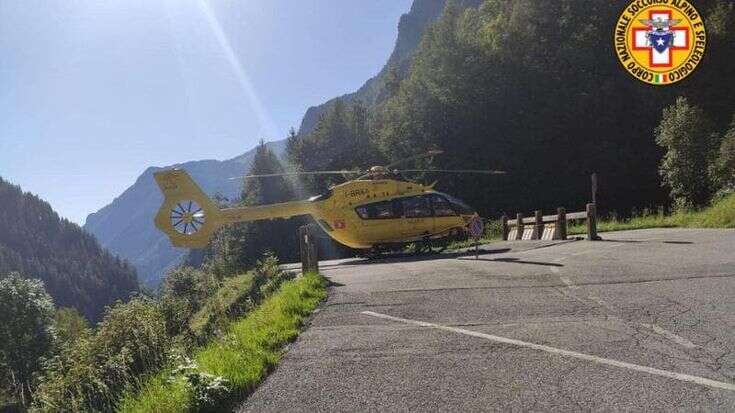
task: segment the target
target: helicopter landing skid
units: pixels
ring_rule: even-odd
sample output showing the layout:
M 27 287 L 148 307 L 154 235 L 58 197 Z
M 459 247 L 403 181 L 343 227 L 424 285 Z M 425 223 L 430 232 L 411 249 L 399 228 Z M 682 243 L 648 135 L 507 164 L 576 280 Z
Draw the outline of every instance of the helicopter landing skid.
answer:
M 395 243 L 377 244 L 365 253 L 364 257 L 370 260 L 382 258 L 385 258 L 391 255 L 396 256 L 400 256 L 404 255 L 413 256 L 429 255 L 442 253 L 451 243 L 462 239 L 462 232 L 458 230 L 451 230 L 446 232 L 444 236 L 427 236 L 420 240 L 411 242 Z

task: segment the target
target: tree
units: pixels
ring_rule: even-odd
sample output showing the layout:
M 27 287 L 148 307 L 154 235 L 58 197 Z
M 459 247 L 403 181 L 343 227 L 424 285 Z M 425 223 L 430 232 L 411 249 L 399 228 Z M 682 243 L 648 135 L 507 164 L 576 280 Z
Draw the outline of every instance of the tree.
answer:
M 43 357 L 52 349 L 55 337 L 53 328 L 54 306 L 51 297 L 47 294 L 41 281 L 25 278 L 18 273 L 11 273 L 0 280 L 0 370 L 4 384 L 9 386 L 17 399 L 24 405 L 28 404 L 33 385 L 33 376 L 40 368 Z
M 226 277 L 248 271 L 265 253 L 270 251 L 276 254 L 281 260 L 286 262 L 295 260 L 298 256 L 297 231 L 304 221 L 299 218 L 292 218 L 287 220 L 279 219 L 266 221 L 246 222 L 234 224 L 220 230 L 213 238 L 205 252 L 204 267 L 206 272 L 211 272 L 220 277 Z M 240 205 L 245 206 L 265 205 L 290 201 L 294 198 L 293 191 L 288 181 L 283 176 L 267 176 L 263 177 L 246 178 L 243 183 Z M 257 149 L 251 169 L 247 171 L 248 175 L 282 174 L 285 170 L 277 156 L 262 141 Z M 296 135 L 292 134 L 289 141 L 292 145 Z
M 660 164 L 660 174 L 663 180 L 663 184 L 670 188 L 670 195 L 674 202 L 676 207 L 685 209 L 704 206 L 709 202 L 714 192 L 714 184 L 707 173 L 710 165 L 714 160 L 717 141 L 717 137 L 713 132 L 713 126 L 704 114 L 703 110 L 690 104 L 686 98 L 680 96 L 674 104 L 664 109 L 661 122 L 655 131 L 656 142 L 666 151 Z
M 716 162 L 711 169 L 711 176 L 717 187 L 721 192 L 728 193 L 735 191 L 735 115 L 730 125 L 729 128 L 725 133 L 720 144 Z

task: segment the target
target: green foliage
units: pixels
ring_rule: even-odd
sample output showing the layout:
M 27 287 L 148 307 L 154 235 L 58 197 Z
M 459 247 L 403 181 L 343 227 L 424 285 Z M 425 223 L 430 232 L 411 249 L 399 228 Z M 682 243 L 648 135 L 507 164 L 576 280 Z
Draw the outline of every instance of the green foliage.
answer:
M 94 335 L 88 338 L 82 337 L 51 360 L 46 367 L 41 383 L 34 396 L 34 408 L 40 411 L 110 411 L 114 409 L 120 396 L 126 388 L 136 385 L 139 377 L 157 371 L 167 359 L 172 342 L 166 333 L 165 319 L 159 304 L 150 299 L 140 297 L 125 303 L 119 303 L 108 310 Z
M 88 339 L 92 333 L 88 322 L 75 308 L 61 308 L 56 311 L 54 324 L 58 340 L 57 340 L 59 347 L 64 348 L 74 345 L 77 341 Z
M 161 300 L 169 336 L 187 335 L 191 333 L 189 329 L 190 321 L 202 307 L 206 301 L 220 285 L 221 279 L 210 273 L 190 267 L 178 267 L 168 272 L 162 286 Z
M 371 135 L 367 110 L 360 101 L 354 102 L 348 107 L 338 98 L 329 112 L 319 120 L 314 130 L 309 135 L 302 137 L 292 135 L 289 139 L 286 151 L 289 162 L 306 171 L 319 170 L 364 169 L 377 163 L 380 158 L 377 148 L 370 139 Z M 335 177 L 322 176 L 306 177 L 301 184 L 312 193 L 320 193 L 326 190 L 329 186 L 337 181 Z
M 171 370 L 167 369 L 153 376 L 144 382 L 140 392 L 130 391 L 126 392 L 119 405 L 117 411 L 123 413 L 149 413 L 151 412 L 162 413 L 187 412 L 192 411 L 195 405 L 194 392 L 191 391 L 189 383 L 185 377 L 181 376 L 171 377 Z
M 731 1 L 707 0 L 696 6 L 705 13 L 709 31 L 707 59 L 688 80 L 666 88 L 647 87 L 632 79 L 614 58 L 612 41 L 599 42 L 601 34 L 607 37 L 622 8 L 621 4 L 604 0 L 484 0 L 479 7 L 463 8 L 464 2 L 455 2 L 433 26 L 426 30 L 408 71 L 384 103 L 368 107 L 366 146 L 379 149 L 370 162 L 392 161 L 438 146 L 446 154 L 420 166 L 465 169 L 501 169 L 510 172 L 506 177 L 451 176 L 426 174 L 415 177 L 425 181 L 439 180 L 438 188 L 459 196 L 485 216 L 498 216 L 503 212 L 540 209 L 552 210 L 561 205 L 580 205 L 589 201 L 589 174 L 597 171 L 601 183 L 597 201 L 606 209 L 629 212 L 635 206 L 667 204 L 667 191 L 661 187 L 657 164 L 663 152 L 650 135 L 660 122 L 662 109 L 672 104 L 678 96 L 687 96 L 691 106 L 697 106 L 706 113 L 714 130 L 723 129 L 732 116 L 732 98 L 735 87 L 728 74 L 735 71 L 735 15 Z M 310 134 L 291 139 L 288 159 L 304 170 L 365 167 L 361 151 L 357 151 L 340 134 L 350 134 L 344 124 L 350 109 L 335 106 Z M 319 191 L 332 181 L 318 180 L 310 187 Z M 695 194 L 695 205 L 707 201 L 706 194 Z M 696 132 L 704 142 L 711 138 L 701 130 Z
M 29 193 L 23 193 L 19 187 L 10 184 L 0 178 L 0 204 L 2 208 L 0 215 L 0 274 L 16 271 L 36 277 L 43 281 L 46 289 L 59 307 L 74 307 L 90 320 L 97 321 L 106 306 L 120 299 L 126 299 L 131 293 L 139 290 L 135 271 L 129 264 L 114 257 L 100 247 L 95 238 L 85 232 L 75 224 L 59 217 L 46 202 Z
M 243 396 L 254 389 L 280 359 L 283 346 L 295 338 L 303 321 L 326 296 L 326 282 L 320 275 L 310 274 L 283 284 L 278 292 L 263 301 L 259 307 L 231 325 L 225 336 L 216 339 L 198 351 L 195 357 L 195 363 L 180 362 L 178 372 L 169 378 L 170 372 L 161 373 L 148 380 L 138 394 L 128 393 L 121 404 L 120 412 L 183 412 L 211 408 L 224 410 L 227 402 Z
M 46 293 L 42 281 L 23 278 L 19 273 L 11 273 L 0 278 L 0 388 L 8 389 L 23 406 L 30 401 L 34 375 L 40 369 L 43 357 L 48 354 L 55 340 L 53 325 L 54 306 L 50 296 Z
M 679 209 L 687 209 L 700 207 L 708 203 L 713 193 L 714 184 L 706 172 L 715 157 L 717 138 L 713 133 L 713 127 L 700 108 L 690 105 L 686 98 L 680 97 L 675 104 L 664 109 L 662 121 L 655 131 L 657 143 L 666 150 L 660 165 L 660 173 L 663 179 L 663 183 L 670 188 L 670 195 Z
M 212 375 L 201 371 L 196 362 L 186 357 L 181 357 L 177 366 L 172 372 L 169 380 L 176 381 L 180 376 L 183 377 L 192 393 L 197 410 L 205 410 L 215 406 L 217 402 L 225 398 L 230 390 L 227 386 L 227 381 L 221 377 Z
M 293 218 L 287 220 L 281 219 L 233 224 L 217 232 L 208 246 L 202 253 L 203 269 L 207 272 L 222 278 L 244 273 L 255 264 L 257 260 L 267 252 L 271 251 L 282 260 L 289 261 L 297 260 L 298 254 L 298 227 L 303 224 L 303 218 Z M 269 176 L 245 179 L 240 205 L 252 206 L 279 203 L 293 200 L 294 196 L 291 186 L 283 176 Z M 278 157 L 262 142 L 256 151 L 252 167 L 248 174 L 255 175 L 278 174 L 285 172 Z
M 251 310 L 255 305 L 278 289 L 283 282 L 294 278 L 294 273 L 280 270 L 278 259 L 272 254 L 264 254 L 262 259 L 258 260 L 253 270 L 248 273 L 225 279 L 216 291 L 201 307 L 199 311 L 190 318 L 190 330 L 198 341 L 205 341 L 214 334 L 221 334 L 232 319 L 240 316 Z
M 211 335 L 219 333 L 228 323 L 230 318 L 248 311 L 254 304 L 252 294 L 254 290 L 254 276 L 251 272 L 241 275 L 225 279 L 219 288 L 214 291 L 211 297 L 206 300 L 198 311 L 191 317 L 189 322 L 192 333 L 198 341 L 206 341 Z
M 711 206 L 696 212 L 690 211 L 677 211 L 671 215 L 665 215 L 662 207 L 656 213 L 645 208 L 641 213 L 625 219 L 620 219 L 614 216 L 598 221 L 598 231 L 603 232 L 644 229 L 651 228 L 669 228 L 673 227 L 690 228 L 735 228 L 735 193 L 718 200 Z M 586 225 L 569 225 L 568 234 L 586 234 Z
M 724 134 L 720 144 L 719 150 L 717 154 L 717 159 L 711 167 L 710 172 L 712 178 L 720 192 L 720 196 L 730 193 L 735 192 L 735 116 L 734 116 L 729 128 Z

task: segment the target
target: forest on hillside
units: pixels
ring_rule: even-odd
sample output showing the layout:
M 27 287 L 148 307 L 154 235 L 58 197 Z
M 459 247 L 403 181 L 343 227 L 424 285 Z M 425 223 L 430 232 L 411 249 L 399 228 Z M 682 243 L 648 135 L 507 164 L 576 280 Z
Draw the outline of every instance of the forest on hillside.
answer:
M 440 19 L 427 28 L 408 68 L 388 67 L 373 82 L 379 97 L 370 102 L 334 100 L 310 131 L 290 131 L 284 163 L 261 143 L 250 175 L 280 173 L 284 171 L 353 170 L 396 161 L 434 148 L 445 153 L 416 165 L 439 169 L 498 169 L 507 171 L 507 175 L 491 176 L 424 174 L 406 177 L 427 182 L 439 181 L 437 188 L 462 198 L 488 219 L 541 209 L 549 213 L 562 205 L 569 210 L 580 209 L 590 200 L 590 174 L 598 173 L 598 210 L 621 217 L 646 208 L 699 208 L 707 205 L 716 194 L 734 188 L 735 154 L 735 84 L 729 80 L 735 69 L 735 9 L 731 2 L 716 0 L 700 1 L 708 31 L 707 57 L 691 77 L 670 87 L 651 87 L 628 75 L 615 58 L 611 33 L 622 7 L 607 1 L 486 0 L 475 8 L 472 2 L 449 1 Z M 295 235 L 299 226 L 310 221 L 305 218 L 240 224 L 222 230 L 205 251 L 192 251 L 186 263 L 193 266 L 208 262 L 221 272 L 247 268 L 269 250 L 285 261 L 296 261 Z M 307 198 L 345 180 L 339 177 L 319 175 L 296 178 L 270 177 L 244 180 L 242 197 L 230 204 L 257 205 Z M 321 251 L 329 257 L 351 253 L 324 237 Z
M 138 292 L 138 283 L 135 271 L 128 263 L 114 256 L 100 247 L 94 237 L 85 232 L 77 225 L 59 217 L 49 204 L 34 195 L 27 193 L 0 178 L 0 263 L 0 278 L 15 271 L 26 277 L 40 279 L 58 307 L 73 307 L 92 322 L 100 319 L 105 307 L 119 300 L 127 300 L 132 292 Z
M 671 205 L 671 185 L 658 173 L 667 147 L 657 140 L 656 128 L 661 124 L 665 109 L 681 98 L 700 115 L 693 138 L 712 143 L 707 156 L 712 158 L 735 113 L 735 58 L 735 15 L 732 2 L 720 0 L 699 1 L 696 6 L 704 13 L 708 34 L 708 47 L 704 61 L 690 78 L 668 87 L 649 87 L 627 74 L 615 57 L 611 32 L 623 6 L 604 0 L 518 0 L 514 1 L 486 0 L 477 8 L 464 8 L 450 1 L 440 20 L 426 30 L 408 72 L 389 70 L 380 78 L 384 98 L 369 107 L 360 102 L 336 103 L 309 134 L 292 133 L 287 150 L 289 162 L 300 170 L 324 170 L 362 168 L 386 163 L 437 147 L 445 152 L 425 166 L 452 169 L 502 169 L 509 174 L 489 177 L 433 175 L 413 176 L 428 182 L 439 179 L 439 188 L 463 198 L 484 216 L 493 217 L 542 209 L 549 212 L 560 206 L 578 210 L 590 199 L 589 174 L 598 173 L 600 184 L 598 202 L 601 210 L 623 214 L 645 207 Z M 306 192 L 317 193 L 333 182 L 325 179 L 305 180 Z

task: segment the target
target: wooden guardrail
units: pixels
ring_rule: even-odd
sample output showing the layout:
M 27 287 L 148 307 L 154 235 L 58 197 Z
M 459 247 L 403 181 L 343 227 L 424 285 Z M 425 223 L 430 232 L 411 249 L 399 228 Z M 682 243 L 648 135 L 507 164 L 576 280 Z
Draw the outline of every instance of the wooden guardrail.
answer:
M 586 210 L 580 212 L 566 213 L 565 209 L 561 207 L 557 209 L 557 214 L 551 215 L 543 216 L 541 211 L 535 211 L 534 217 L 524 218 L 523 214 L 518 213 L 515 219 L 509 220 L 507 216 L 502 216 L 502 226 L 503 240 L 567 240 L 567 222 L 571 220 L 578 220 L 585 219 L 587 222 L 587 240 L 599 240 L 597 233 L 597 219 L 596 206 L 594 203 L 586 204 Z

